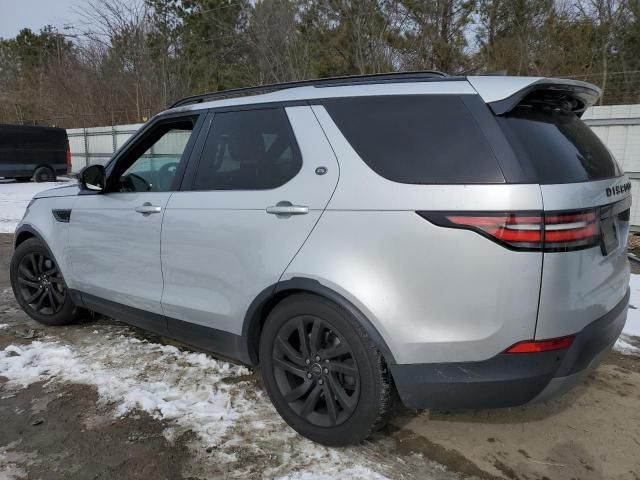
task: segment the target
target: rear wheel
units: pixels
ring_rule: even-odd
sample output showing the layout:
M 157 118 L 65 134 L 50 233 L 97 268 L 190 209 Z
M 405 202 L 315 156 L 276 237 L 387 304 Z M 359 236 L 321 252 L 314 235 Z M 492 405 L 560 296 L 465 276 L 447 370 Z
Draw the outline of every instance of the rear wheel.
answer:
M 75 322 L 80 314 L 80 310 L 73 302 L 68 292 L 66 284 L 57 264 L 43 244 L 38 239 L 32 238 L 25 241 L 18 246 L 13 255 L 10 267 L 10 278 L 15 297 L 22 308 L 33 319 L 41 323 L 49 325 L 65 325 Z
M 299 294 L 287 298 L 275 307 L 265 323 L 260 344 L 260 361 L 263 381 L 274 406 L 289 425 L 305 437 L 325 445 L 339 446 L 361 442 L 386 422 L 393 405 L 394 392 L 390 376 L 382 356 L 359 323 L 346 311 L 327 299 L 309 294 Z
M 56 177 L 55 173 L 51 168 L 47 167 L 40 167 L 35 170 L 34 175 L 34 180 L 37 182 L 50 182 L 55 181 Z

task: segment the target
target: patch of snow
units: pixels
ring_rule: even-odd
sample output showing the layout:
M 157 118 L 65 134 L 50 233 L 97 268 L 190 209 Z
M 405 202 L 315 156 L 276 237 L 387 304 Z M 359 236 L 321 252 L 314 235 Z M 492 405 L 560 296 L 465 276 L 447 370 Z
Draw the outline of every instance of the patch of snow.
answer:
M 17 442 L 12 442 L 11 444 L 1 447 L 0 448 L 0 480 L 17 480 L 27 478 L 27 473 L 22 466 L 26 463 L 26 457 L 15 452 L 9 450 L 14 447 Z
M 24 215 L 27 205 L 34 195 L 57 186 L 68 185 L 69 181 L 47 182 L 40 183 L 30 182 L 21 183 L 8 181 L 2 181 L 0 184 L 0 233 L 12 233 L 16 230 L 17 225 Z
M 224 434 L 227 428 L 238 418 L 239 412 L 233 407 L 228 384 L 222 380 L 251 373 L 246 368 L 219 361 L 200 353 L 181 352 L 177 347 L 150 343 L 145 341 L 120 335 L 111 341 L 107 347 L 95 348 L 88 345 L 82 351 L 52 341 L 36 341 L 27 345 L 10 345 L 0 352 L 0 375 L 8 378 L 10 384 L 25 386 L 38 381 L 45 381 L 55 378 L 71 382 L 95 385 L 102 402 L 115 403 L 116 415 L 121 416 L 135 409 L 142 409 L 157 418 L 174 419 L 187 423 L 191 429 L 210 441 L 214 441 Z
M 10 328 L 10 325 L 6 324 L 0 324 L 0 330 L 6 329 Z
M 632 274 L 630 280 L 630 303 L 627 315 L 627 320 L 623 330 L 623 333 L 630 336 L 640 337 L 640 274 Z
M 626 355 L 633 355 L 640 356 L 640 348 L 634 344 L 630 343 L 630 338 L 623 334 L 616 342 L 614 346 L 614 349 L 619 352 Z
M 190 429 L 199 437 L 192 445 L 208 469 L 221 468 L 242 471 L 247 470 L 246 458 L 278 458 L 259 468 L 262 476 L 270 478 L 310 480 L 329 479 L 366 479 L 383 480 L 392 473 L 388 465 L 382 466 L 382 458 L 365 447 L 353 447 L 345 449 L 328 449 L 299 436 L 284 423 L 261 388 L 256 386 L 248 368 L 220 361 L 201 353 L 194 353 L 132 337 L 129 328 L 102 326 L 94 331 L 101 335 L 87 335 L 68 344 L 53 337 L 46 337 L 26 345 L 11 345 L 0 351 L 0 376 L 8 378 L 5 388 L 23 388 L 37 381 L 82 383 L 95 386 L 102 405 L 119 417 L 140 408 L 158 419 L 170 421 L 165 431 L 166 438 L 171 442 Z M 441 466 L 423 460 L 419 465 L 428 478 L 432 472 L 440 472 Z M 400 471 L 408 470 L 409 466 L 384 456 L 384 464 L 394 463 Z M 258 472 L 247 471 L 249 477 Z

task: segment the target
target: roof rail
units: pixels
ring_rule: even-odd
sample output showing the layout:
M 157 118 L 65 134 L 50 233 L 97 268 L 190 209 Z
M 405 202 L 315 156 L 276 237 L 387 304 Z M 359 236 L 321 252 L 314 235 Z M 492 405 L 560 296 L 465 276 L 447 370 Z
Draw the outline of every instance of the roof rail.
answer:
M 211 100 L 269 93 L 292 88 L 309 86 L 320 87 L 341 86 L 361 84 L 388 83 L 419 81 L 427 81 L 449 76 L 444 72 L 435 71 L 416 71 L 385 73 L 334 77 L 269 84 L 257 86 L 236 88 L 186 97 L 172 104 L 169 108 L 204 102 L 206 100 Z

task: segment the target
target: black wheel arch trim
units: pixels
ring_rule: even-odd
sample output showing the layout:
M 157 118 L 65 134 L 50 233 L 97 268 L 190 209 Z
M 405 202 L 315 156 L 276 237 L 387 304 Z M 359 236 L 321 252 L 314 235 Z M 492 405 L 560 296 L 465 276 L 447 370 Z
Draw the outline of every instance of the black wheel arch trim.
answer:
M 281 281 L 266 288 L 256 297 L 247 310 L 242 329 L 242 336 L 247 339 L 248 352 L 251 364 L 258 365 L 258 347 L 262 324 L 265 318 L 265 313 L 275 306 L 279 301 L 290 294 L 299 293 L 312 293 L 328 299 L 345 309 L 360 323 L 381 353 L 388 365 L 396 364 L 393 354 L 382 336 L 370 320 L 353 303 L 337 292 L 315 279 L 303 277 L 294 277 L 287 280 Z
M 18 242 L 19 239 L 23 234 L 28 233 L 32 237 L 37 238 L 43 245 L 47 252 L 60 268 L 60 264 L 44 239 L 43 235 L 35 228 L 28 224 L 23 224 L 15 231 L 14 236 L 14 251 L 24 240 Z

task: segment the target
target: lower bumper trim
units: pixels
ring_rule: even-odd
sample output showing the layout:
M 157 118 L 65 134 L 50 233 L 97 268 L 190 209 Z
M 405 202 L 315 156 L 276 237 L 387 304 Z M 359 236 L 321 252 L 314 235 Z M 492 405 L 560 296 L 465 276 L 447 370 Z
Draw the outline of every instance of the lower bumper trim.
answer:
M 630 293 L 628 290 L 621 302 L 609 312 L 577 333 L 574 342 L 569 349 L 537 353 L 499 354 L 485 361 L 449 363 L 391 365 L 390 369 L 400 396 L 406 407 L 415 409 L 430 408 L 455 409 L 462 408 L 490 408 L 516 406 L 531 402 L 542 401 L 565 392 L 573 387 L 594 369 L 605 357 L 624 327 Z

